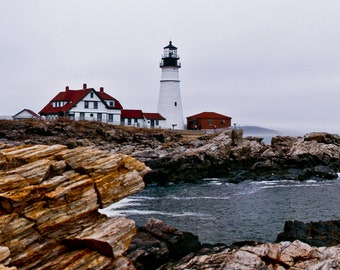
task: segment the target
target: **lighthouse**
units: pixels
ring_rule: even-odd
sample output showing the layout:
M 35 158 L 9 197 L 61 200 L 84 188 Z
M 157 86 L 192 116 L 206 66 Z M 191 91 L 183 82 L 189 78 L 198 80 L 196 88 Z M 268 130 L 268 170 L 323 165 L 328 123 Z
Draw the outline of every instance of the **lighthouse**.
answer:
M 168 45 L 162 49 L 164 49 L 162 57 L 160 64 L 161 72 L 160 88 L 158 104 L 158 113 L 163 116 L 166 120 L 166 128 L 177 129 L 184 129 L 184 125 L 182 105 L 180 89 L 179 70 L 181 66 L 177 52 L 177 47 L 173 46 L 171 40 Z

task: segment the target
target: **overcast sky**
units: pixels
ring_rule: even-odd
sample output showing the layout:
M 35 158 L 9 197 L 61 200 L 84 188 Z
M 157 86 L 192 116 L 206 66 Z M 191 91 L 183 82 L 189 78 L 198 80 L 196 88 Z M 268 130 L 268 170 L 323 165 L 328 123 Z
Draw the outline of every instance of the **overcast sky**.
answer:
M 181 88 L 184 117 L 205 111 L 212 111 L 232 117 L 232 122 L 238 125 L 255 125 L 283 130 L 340 132 L 340 0 L 334 0 L 175 0 L 169 1 L 153 0 L 1 0 L 0 5 L 0 78 L 1 86 L 0 115 L 12 115 L 25 108 L 38 112 L 59 92 L 64 90 L 67 84 L 72 89 L 81 89 L 83 83 L 98 90 L 102 85 L 108 93 L 119 100 L 125 109 L 141 109 L 145 112 L 157 112 L 161 70 L 159 64 L 164 47 L 171 40 L 178 49 L 182 66 L 180 70 Z

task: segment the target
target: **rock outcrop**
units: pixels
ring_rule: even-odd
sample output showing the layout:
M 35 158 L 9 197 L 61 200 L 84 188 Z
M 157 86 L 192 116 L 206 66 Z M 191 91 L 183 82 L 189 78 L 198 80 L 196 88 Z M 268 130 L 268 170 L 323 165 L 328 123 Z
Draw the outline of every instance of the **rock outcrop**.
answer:
M 10 147 L 0 143 L 0 269 L 135 269 L 130 260 L 123 256 L 136 232 L 134 221 L 121 217 L 110 218 L 99 213 L 97 209 L 105 207 L 125 197 L 140 191 L 145 187 L 142 178 L 149 170 L 144 164 L 129 156 L 122 154 L 115 154 L 89 147 L 78 147 L 70 150 L 64 145 L 21 145 Z
M 133 238 L 129 248 L 125 254 L 134 264 L 140 270 L 144 269 L 147 270 L 156 269 L 162 265 L 170 261 L 176 261 L 193 252 L 197 252 L 202 246 L 197 236 L 189 232 L 184 232 L 170 226 L 159 219 L 149 218 L 145 226 L 138 228 L 137 233 Z
M 284 230 L 277 237 L 277 242 L 284 241 L 288 241 L 299 240 L 309 244 L 313 246 L 325 246 L 340 245 L 340 220 L 332 220 L 326 221 L 310 222 L 306 223 L 299 221 L 295 220 L 293 221 L 286 221 L 284 226 Z
M 340 135 L 316 132 L 315 133 L 311 133 L 299 138 L 278 136 L 273 138 L 270 147 L 260 155 L 258 162 L 254 166 L 255 169 L 269 171 L 275 176 L 280 178 L 304 180 L 313 177 L 331 179 L 337 178 L 337 172 L 339 172 L 340 164 Z
M 169 226 L 162 221 L 155 219 L 149 219 L 145 226 L 138 228 L 138 232 L 133 238 L 131 245 L 125 254 L 139 270 L 153 269 L 164 270 L 209 269 L 220 270 L 224 269 L 237 270 L 251 270 L 255 269 L 280 270 L 288 269 L 295 270 L 321 270 L 340 269 L 340 262 L 339 221 L 330 221 L 310 223 L 295 222 L 286 222 L 284 232 L 279 235 L 276 243 L 262 243 L 254 241 L 245 241 L 234 243 L 230 246 L 223 244 L 201 244 L 197 237 L 187 232 L 182 232 Z
M 297 240 L 293 242 L 268 243 L 251 246 L 244 246 L 236 249 L 230 248 L 212 254 L 200 255 L 190 254 L 177 263 L 169 263 L 159 268 L 161 270 L 209 269 L 220 270 L 228 269 L 233 270 L 252 270 L 256 269 L 267 270 L 283 270 L 287 269 L 294 270 L 328 270 L 340 268 L 340 246 L 316 248 Z
M 186 181 L 195 182 L 207 177 L 224 177 L 234 182 L 239 182 L 246 179 L 257 180 L 286 179 L 306 180 L 311 178 L 322 179 L 337 179 L 340 166 L 340 135 L 318 132 L 307 134 L 303 137 L 275 136 L 272 140 L 270 145 L 264 144 L 261 139 L 253 137 L 243 138 L 242 130 L 236 129 L 210 134 L 195 133 L 189 134 L 169 130 L 132 128 L 109 125 L 97 122 L 67 121 L 62 122 L 26 121 L 0 121 L 0 139 L 7 143 L 16 144 L 22 142 L 34 144 L 64 144 L 71 148 L 82 146 L 89 146 L 115 153 L 123 153 L 135 157 L 152 169 L 144 178 L 145 183 L 155 182 L 160 183 L 177 182 Z

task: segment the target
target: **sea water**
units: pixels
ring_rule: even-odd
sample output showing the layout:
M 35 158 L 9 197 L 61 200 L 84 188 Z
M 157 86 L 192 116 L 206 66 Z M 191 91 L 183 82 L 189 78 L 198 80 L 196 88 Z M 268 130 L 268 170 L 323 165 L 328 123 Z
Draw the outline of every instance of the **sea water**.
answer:
M 142 192 L 124 199 L 102 211 L 109 216 L 124 216 L 135 220 L 137 225 L 144 225 L 148 217 L 161 219 L 170 225 L 183 231 L 188 231 L 198 235 L 201 243 L 221 243 L 230 244 L 237 241 L 250 240 L 269 242 L 275 241 L 277 234 L 282 232 L 285 220 L 299 220 L 305 222 L 324 220 L 340 219 L 340 179 L 319 181 L 311 179 L 303 182 L 290 180 L 264 181 L 245 181 L 238 184 L 230 183 L 227 179 L 217 178 L 209 178 L 198 184 L 177 184 L 165 186 L 152 185 L 145 188 Z

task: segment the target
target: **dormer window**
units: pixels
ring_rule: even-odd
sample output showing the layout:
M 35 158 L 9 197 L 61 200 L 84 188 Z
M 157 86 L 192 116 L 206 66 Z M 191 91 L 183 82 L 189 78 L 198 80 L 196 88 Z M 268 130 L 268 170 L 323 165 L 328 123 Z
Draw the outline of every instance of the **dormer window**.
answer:
M 110 101 L 109 104 L 110 107 L 114 107 L 114 101 Z

